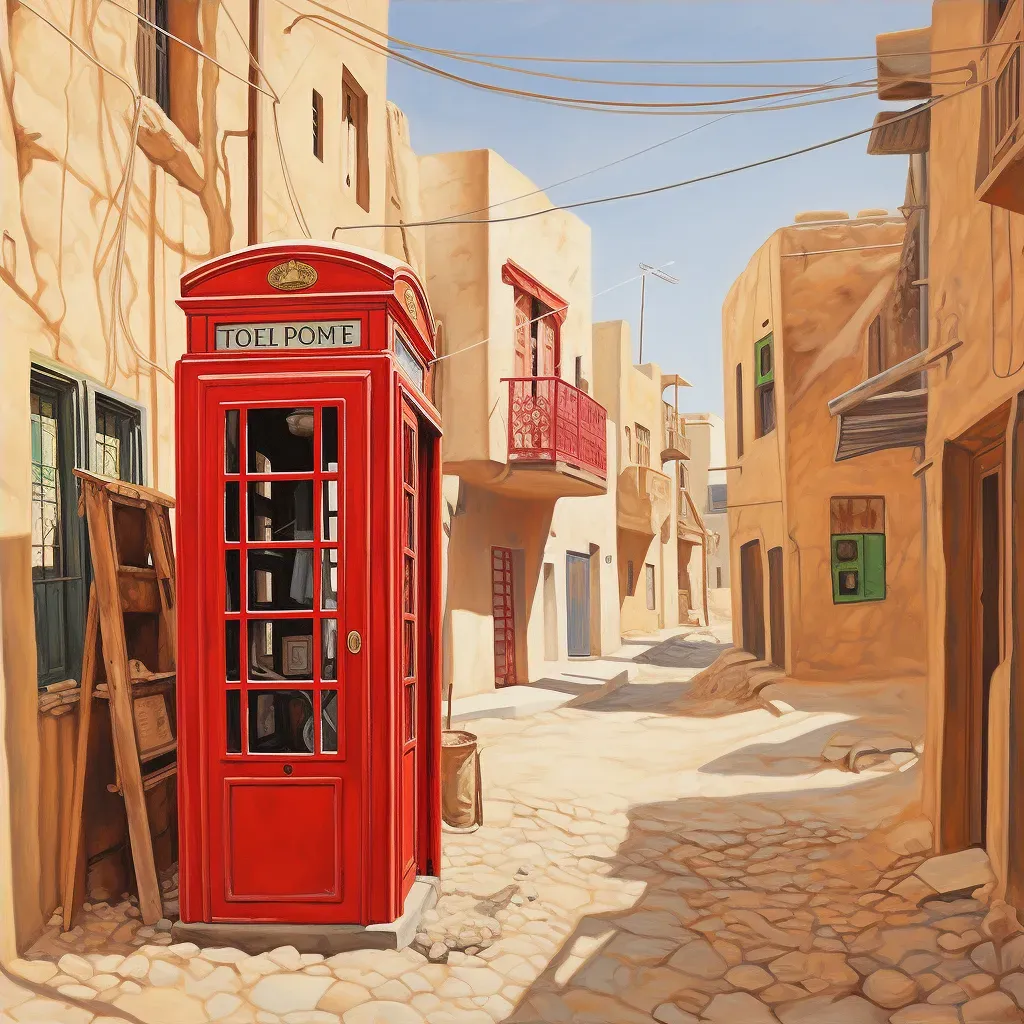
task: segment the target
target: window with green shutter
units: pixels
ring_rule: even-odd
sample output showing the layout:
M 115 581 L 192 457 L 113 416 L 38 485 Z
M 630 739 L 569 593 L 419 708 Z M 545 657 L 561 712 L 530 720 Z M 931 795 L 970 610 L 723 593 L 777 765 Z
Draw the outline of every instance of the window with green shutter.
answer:
M 761 437 L 773 431 L 776 425 L 774 366 L 774 349 L 773 332 L 769 334 L 755 343 L 754 354 L 756 427 L 756 436 Z
M 835 604 L 883 600 L 886 596 L 885 565 L 885 535 L 881 533 L 837 534 L 831 537 L 831 554 L 833 599 Z

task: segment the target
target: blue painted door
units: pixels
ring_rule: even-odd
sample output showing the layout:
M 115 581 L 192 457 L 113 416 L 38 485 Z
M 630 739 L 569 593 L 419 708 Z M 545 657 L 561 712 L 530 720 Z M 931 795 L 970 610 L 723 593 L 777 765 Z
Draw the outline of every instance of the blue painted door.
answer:
M 590 556 L 571 552 L 566 554 L 567 618 L 567 642 L 569 657 L 586 656 L 591 655 L 590 637 Z

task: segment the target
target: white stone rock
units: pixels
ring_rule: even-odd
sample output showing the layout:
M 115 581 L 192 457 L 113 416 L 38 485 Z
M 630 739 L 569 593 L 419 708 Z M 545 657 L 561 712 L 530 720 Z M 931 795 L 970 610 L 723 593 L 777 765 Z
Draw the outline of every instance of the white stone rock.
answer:
M 955 853 L 931 858 L 920 865 L 913 873 L 938 893 L 945 894 L 980 888 L 996 880 L 987 854 L 982 848 L 971 848 Z
M 412 1007 L 404 1004 L 385 1001 L 372 1001 L 349 1010 L 342 1018 L 344 1024 L 424 1024 L 425 1019 L 421 1013 Z M 450 1020 L 454 1022 L 461 1019 L 452 1015 Z
M 183 971 L 178 967 L 165 961 L 158 960 L 153 962 L 148 973 L 148 979 L 151 985 L 158 987 L 174 987 L 183 979 Z
M 232 1014 L 243 1005 L 242 999 L 235 995 L 227 993 L 219 993 L 206 1001 L 204 1008 L 211 1021 L 217 1021 Z
M 123 978 L 142 979 L 146 977 L 150 968 L 150 963 L 147 957 L 140 954 L 134 954 L 123 961 L 114 972 Z
M 94 974 L 93 966 L 82 957 L 74 954 L 65 954 L 58 962 L 58 968 L 64 973 L 81 982 L 88 981 Z
M 250 1001 L 258 1008 L 281 1014 L 299 1010 L 312 1010 L 332 984 L 331 978 L 309 976 L 301 973 L 293 974 L 275 974 L 264 978 L 255 985 L 250 994 Z

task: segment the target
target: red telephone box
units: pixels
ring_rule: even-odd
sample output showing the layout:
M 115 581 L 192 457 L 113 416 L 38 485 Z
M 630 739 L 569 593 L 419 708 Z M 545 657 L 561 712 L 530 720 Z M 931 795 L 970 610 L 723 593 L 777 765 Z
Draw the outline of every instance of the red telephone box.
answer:
M 437 875 L 440 862 L 440 425 L 430 398 L 435 329 L 424 290 L 409 266 L 381 254 L 327 243 L 288 242 L 251 247 L 205 263 L 182 278 L 180 305 L 188 316 L 187 352 L 177 365 L 178 710 L 181 921 L 207 925 L 366 925 L 396 921 L 417 875 Z

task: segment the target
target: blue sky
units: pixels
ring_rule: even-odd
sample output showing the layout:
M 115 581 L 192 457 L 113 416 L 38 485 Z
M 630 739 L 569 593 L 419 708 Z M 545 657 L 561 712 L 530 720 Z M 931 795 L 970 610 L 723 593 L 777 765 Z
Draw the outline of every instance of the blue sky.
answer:
M 593 228 L 594 293 L 636 275 L 638 263 L 665 265 L 682 282 L 676 286 L 648 281 L 643 357 L 689 378 L 695 387 L 679 399 L 688 411 L 722 411 L 721 306 L 730 285 L 769 234 L 804 209 L 898 208 L 904 197 L 905 157 L 868 157 L 864 137 L 817 153 L 664 194 L 581 210 L 579 215 Z M 486 53 L 669 60 L 786 58 L 872 54 L 876 33 L 928 25 L 931 0 L 598 0 L 392 0 L 390 33 L 421 44 Z M 414 149 L 421 153 L 490 147 L 543 187 L 697 127 L 711 118 L 616 115 L 567 109 L 483 92 L 390 62 L 388 94 L 410 117 Z M 550 191 L 554 202 L 568 202 L 676 181 L 774 155 L 867 127 L 881 106 L 875 96 L 794 110 L 734 115 L 636 159 Z M 784 83 L 824 82 L 843 76 L 873 78 L 874 62 L 709 69 L 546 65 L 542 69 L 587 77 L 655 80 Z M 608 98 L 701 100 L 736 94 L 729 91 L 606 88 L 522 77 L 451 62 L 441 65 L 463 75 L 518 88 Z M 594 320 L 626 318 L 637 332 L 640 282 L 633 282 L 594 300 Z

